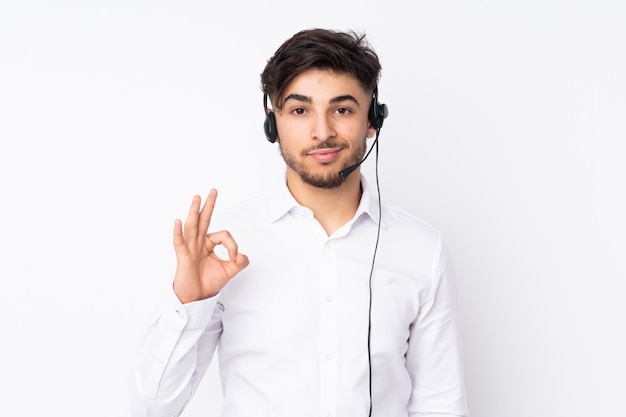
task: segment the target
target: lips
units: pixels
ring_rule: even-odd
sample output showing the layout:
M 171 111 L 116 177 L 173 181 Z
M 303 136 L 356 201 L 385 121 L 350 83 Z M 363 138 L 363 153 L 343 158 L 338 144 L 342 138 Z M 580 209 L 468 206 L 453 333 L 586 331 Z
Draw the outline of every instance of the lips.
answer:
M 343 148 L 341 147 L 333 147 L 331 148 L 326 148 L 318 149 L 308 152 L 306 155 L 320 162 L 331 162 L 338 158 L 339 154 Z

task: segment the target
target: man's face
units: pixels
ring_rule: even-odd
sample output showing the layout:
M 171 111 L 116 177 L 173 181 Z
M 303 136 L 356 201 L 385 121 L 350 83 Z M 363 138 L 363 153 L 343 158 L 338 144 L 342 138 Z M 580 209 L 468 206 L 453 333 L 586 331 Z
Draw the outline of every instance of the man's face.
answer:
M 370 95 L 363 90 L 358 81 L 348 75 L 319 70 L 309 70 L 297 76 L 285 89 L 283 107 L 280 111 L 276 111 L 276 119 L 280 151 L 287 165 L 288 176 L 297 175 L 307 184 L 328 189 L 337 187 L 343 183 L 339 175 L 340 171 L 359 162 L 363 158 L 366 147 L 366 137 L 372 137 L 376 130 L 368 123 L 368 110 L 372 99 Z

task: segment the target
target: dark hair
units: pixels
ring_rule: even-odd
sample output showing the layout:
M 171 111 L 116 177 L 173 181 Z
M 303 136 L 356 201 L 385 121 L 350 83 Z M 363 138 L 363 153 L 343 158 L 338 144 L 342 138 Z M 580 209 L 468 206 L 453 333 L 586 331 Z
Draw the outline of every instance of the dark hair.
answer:
M 298 32 L 280 46 L 269 60 L 261 76 L 261 90 L 269 96 L 274 107 L 278 109 L 282 108 L 282 95 L 286 87 L 297 75 L 310 69 L 316 69 L 329 70 L 336 73 L 350 75 L 356 78 L 365 91 L 373 92 L 379 80 L 381 66 L 377 55 L 367 42 L 364 34 L 358 34 L 354 32 L 342 32 L 324 29 L 311 29 Z

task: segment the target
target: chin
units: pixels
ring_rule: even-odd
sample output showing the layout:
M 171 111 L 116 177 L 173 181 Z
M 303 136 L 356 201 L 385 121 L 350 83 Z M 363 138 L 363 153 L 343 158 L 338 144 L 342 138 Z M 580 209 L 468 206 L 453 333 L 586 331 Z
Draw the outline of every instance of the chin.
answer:
M 344 182 L 339 175 L 340 169 L 337 172 L 314 175 L 310 173 L 299 173 L 300 177 L 304 183 L 313 186 L 317 188 L 326 189 L 333 189 L 341 186 Z

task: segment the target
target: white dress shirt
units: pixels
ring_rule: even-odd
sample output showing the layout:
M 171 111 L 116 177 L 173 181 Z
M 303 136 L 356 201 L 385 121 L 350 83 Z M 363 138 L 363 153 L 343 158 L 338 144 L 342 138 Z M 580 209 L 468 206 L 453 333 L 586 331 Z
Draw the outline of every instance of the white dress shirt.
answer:
M 224 398 L 222 417 L 367 417 L 370 403 L 368 339 L 370 272 L 378 225 L 378 201 L 363 178 L 363 197 L 354 218 L 329 237 L 308 208 L 298 205 L 284 184 L 267 194 L 227 211 L 214 213 L 210 231 L 229 230 L 239 245 L 239 250 L 249 256 L 250 265 L 228 283 L 216 297 L 182 305 L 171 289 L 159 307 L 159 314 L 139 345 L 130 378 L 130 406 L 132 416 L 177 417 L 194 394 L 217 349 Z M 371 331 L 372 415 L 378 417 L 438 417 L 467 416 L 467 411 L 457 319 L 456 290 L 452 268 L 439 232 L 419 219 L 398 210 L 383 206 L 380 236 L 372 278 Z

